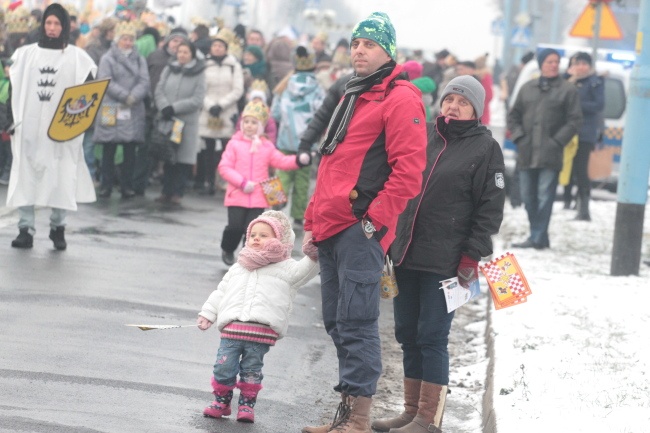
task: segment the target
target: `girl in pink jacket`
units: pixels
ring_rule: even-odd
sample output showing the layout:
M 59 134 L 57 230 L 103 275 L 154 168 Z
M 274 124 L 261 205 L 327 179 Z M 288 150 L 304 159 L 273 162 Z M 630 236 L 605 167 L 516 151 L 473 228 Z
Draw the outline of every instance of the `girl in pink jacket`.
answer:
M 293 170 L 298 169 L 295 155 L 285 155 L 281 152 L 268 140 L 261 135 L 269 116 L 268 107 L 261 102 L 249 102 L 245 107 L 242 113 L 242 119 L 241 130 L 236 132 L 228 143 L 218 167 L 219 173 L 228 183 L 224 203 L 228 210 L 228 223 L 223 232 L 221 245 L 222 251 L 222 259 L 226 265 L 230 266 L 235 262 L 234 253 L 244 234 L 249 223 L 263 213 L 268 204 L 259 182 L 268 178 L 270 167 L 285 170 Z

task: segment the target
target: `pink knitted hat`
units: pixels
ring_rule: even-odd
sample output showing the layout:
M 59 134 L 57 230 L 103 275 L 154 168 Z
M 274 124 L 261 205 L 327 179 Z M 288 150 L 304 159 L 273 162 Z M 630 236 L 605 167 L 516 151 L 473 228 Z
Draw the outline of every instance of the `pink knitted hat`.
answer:
M 403 70 L 407 72 L 410 80 L 413 80 L 422 76 L 423 70 L 423 65 L 418 62 L 413 60 L 409 60 L 403 64 Z
M 253 227 L 256 223 L 261 222 L 268 224 L 272 229 L 277 239 L 287 247 L 286 257 L 289 258 L 294 245 L 295 238 L 295 234 L 291 226 L 291 223 L 288 217 L 281 211 L 270 210 L 263 213 L 249 224 L 246 234 L 246 239 L 250 238 L 250 233 Z

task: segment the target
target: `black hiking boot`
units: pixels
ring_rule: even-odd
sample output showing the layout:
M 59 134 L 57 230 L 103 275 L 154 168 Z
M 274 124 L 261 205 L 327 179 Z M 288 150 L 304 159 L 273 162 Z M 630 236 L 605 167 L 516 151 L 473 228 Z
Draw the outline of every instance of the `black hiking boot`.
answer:
M 59 226 L 55 229 L 51 229 L 49 237 L 53 242 L 54 246 L 56 250 L 64 250 L 68 247 L 64 236 L 64 232 L 65 226 Z
M 12 240 L 11 246 L 15 248 L 21 248 L 25 249 L 33 247 L 33 236 L 29 232 L 29 228 L 19 228 L 19 234 L 16 239 Z

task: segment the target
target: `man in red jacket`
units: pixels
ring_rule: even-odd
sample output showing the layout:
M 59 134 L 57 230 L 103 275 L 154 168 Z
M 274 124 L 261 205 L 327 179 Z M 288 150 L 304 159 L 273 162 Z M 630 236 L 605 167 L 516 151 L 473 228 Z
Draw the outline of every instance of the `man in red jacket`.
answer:
M 326 432 L 335 428 L 339 431 L 370 432 L 369 417 L 370 406 L 382 368 L 378 324 L 380 293 L 379 282 L 386 252 L 394 239 L 397 219 L 409 200 L 419 193 L 426 156 L 426 136 L 425 113 L 420 91 L 410 83 L 401 66 L 396 64 L 395 31 L 387 14 L 376 12 L 356 25 L 351 38 L 351 60 L 355 73 L 346 85 L 345 93 L 332 116 L 325 139 L 318 150 L 322 155 L 315 191 L 305 212 L 305 241 L 317 244 L 321 271 L 322 313 L 326 330 L 335 344 L 339 361 L 339 381 L 334 389 L 342 394 L 342 407 L 332 425 L 304 428 L 303 432 Z

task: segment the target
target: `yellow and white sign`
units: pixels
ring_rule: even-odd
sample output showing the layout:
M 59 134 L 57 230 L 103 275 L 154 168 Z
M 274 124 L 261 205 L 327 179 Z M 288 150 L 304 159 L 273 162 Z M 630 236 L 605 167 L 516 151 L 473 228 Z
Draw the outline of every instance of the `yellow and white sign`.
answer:
M 92 126 L 108 86 L 110 79 L 105 79 L 85 83 L 81 85 L 70 87 L 65 90 L 58 105 L 56 112 L 48 130 L 48 135 L 50 139 L 61 142 L 70 140 L 82 134 Z
M 618 23 L 612 11 L 607 3 L 588 3 L 580 16 L 573 26 L 569 34 L 573 37 L 594 38 L 594 29 L 596 18 L 596 8 L 601 7 L 601 14 L 598 32 L 599 39 L 616 40 L 622 39 L 623 35 Z

